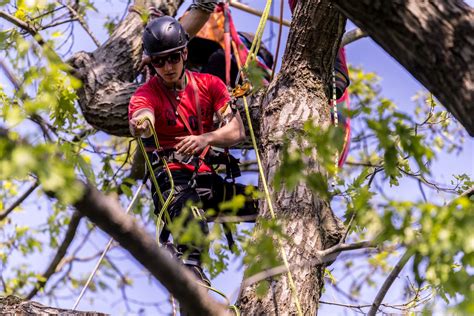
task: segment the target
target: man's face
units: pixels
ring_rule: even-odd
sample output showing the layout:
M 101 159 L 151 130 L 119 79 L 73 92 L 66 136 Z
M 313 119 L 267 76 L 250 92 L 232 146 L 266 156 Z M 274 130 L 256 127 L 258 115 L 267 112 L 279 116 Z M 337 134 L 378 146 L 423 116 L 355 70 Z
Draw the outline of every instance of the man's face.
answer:
M 162 56 L 156 56 L 151 58 L 151 62 L 153 66 L 162 79 L 168 84 L 173 84 L 178 83 L 183 70 L 184 65 L 184 61 L 187 57 L 187 51 L 186 47 L 183 51 L 179 51 L 175 52 Z

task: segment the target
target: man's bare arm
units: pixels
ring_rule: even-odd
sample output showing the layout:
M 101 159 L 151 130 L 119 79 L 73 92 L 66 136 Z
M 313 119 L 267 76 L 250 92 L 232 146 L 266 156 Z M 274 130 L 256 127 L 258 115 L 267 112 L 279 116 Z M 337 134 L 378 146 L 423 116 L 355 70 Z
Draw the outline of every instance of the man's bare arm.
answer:
M 218 112 L 219 117 L 223 123 L 221 127 L 209 133 L 209 145 L 219 147 L 227 147 L 235 145 L 240 142 L 244 140 L 246 136 L 245 131 L 242 120 L 238 111 L 237 110 L 234 114 L 230 106 L 226 106 L 223 110 Z
M 175 147 L 179 153 L 188 154 L 194 154 L 199 153 L 208 145 L 224 148 L 225 147 L 229 147 L 237 144 L 245 139 L 245 130 L 239 112 L 233 113 L 231 108 L 227 107 L 223 112 L 219 113 L 219 117 L 228 118 L 228 123 L 214 131 L 200 135 L 194 135 L 175 138 L 180 141 Z

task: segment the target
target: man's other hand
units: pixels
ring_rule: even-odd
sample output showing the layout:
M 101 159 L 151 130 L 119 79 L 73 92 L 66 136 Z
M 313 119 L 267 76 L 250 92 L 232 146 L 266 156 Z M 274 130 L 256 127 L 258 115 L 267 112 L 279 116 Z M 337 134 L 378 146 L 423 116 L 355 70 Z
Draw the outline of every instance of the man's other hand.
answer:
M 193 135 L 181 137 L 175 137 L 179 142 L 175 147 L 177 153 L 187 155 L 193 155 L 201 153 L 204 149 L 209 143 L 208 137 L 205 133 L 201 135 Z

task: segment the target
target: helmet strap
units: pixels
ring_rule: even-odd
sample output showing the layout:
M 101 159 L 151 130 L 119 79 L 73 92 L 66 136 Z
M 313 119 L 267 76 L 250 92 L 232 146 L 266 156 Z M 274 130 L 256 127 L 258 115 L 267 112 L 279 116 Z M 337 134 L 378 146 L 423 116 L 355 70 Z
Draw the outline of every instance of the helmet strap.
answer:
M 185 73 L 186 66 L 187 64 L 187 60 L 184 59 L 183 55 L 183 51 L 181 51 L 181 58 L 183 58 L 183 68 L 181 74 L 179 78 L 181 80 L 183 76 Z

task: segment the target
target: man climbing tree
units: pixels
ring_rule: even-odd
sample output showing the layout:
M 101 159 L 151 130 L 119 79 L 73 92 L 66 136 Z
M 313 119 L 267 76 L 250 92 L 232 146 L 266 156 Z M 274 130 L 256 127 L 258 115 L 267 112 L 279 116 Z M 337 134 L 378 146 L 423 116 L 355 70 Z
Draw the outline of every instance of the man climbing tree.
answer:
M 214 172 L 206 159 L 209 155 L 209 146 L 228 147 L 236 144 L 245 138 L 245 133 L 239 113 L 234 111 L 228 105 L 230 98 L 225 85 L 219 78 L 208 74 L 200 74 L 185 70 L 188 36 L 179 22 L 173 18 L 165 16 L 155 19 L 146 26 L 143 36 L 144 52 L 150 58 L 151 64 L 157 73 L 132 96 L 129 108 L 130 128 L 133 135 L 150 137 L 154 128 L 160 144 L 152 144 L 147 147 L 149 154 L 155 166 L 153 171 L 159 186 L 159 192 L 154 186 L 152 190 L 156 213 L 162 208 L 159 195 L 163 193 L 166 198 L 174 192 L 174 197 L 167 211 L 171 220 L 181 215 L 189 200 L 196 205 L 201 202 L 205 210 L 210 208 L 219 211 L 219 202 L 231 199 L 235 193 L 240 194 L 244 193 L 244 186 L 226 182 Z M 185 265 L 191 268 L 201 280 L 210 286 L 210 282 L 202 271 L 200 257 L 204 245 L 195 243 L 187 245 L 175 240 L 176 250 L 171 244 L 167 245 L 174 250 Z M 186 223 L 190 222 L 194 217 L 198 218 L 201 231 L 206 234 L 207 228 L 203 210 L 191 207 L 192 211 L 188 214 Z M 214 114 L 227 124 L 213 131 L 213 118 Z M 160 243 L 167 243 L 170 233 L 166 228 L 160 235 Z M 253 202 L 249 198 L 246 209 L 255 213 Z M 162 157 L 170 164 L 166 167 L 159 163 Z M 172 180 L 168 176 L 167 169 L 171 170 Z
M 284 238 L 281 254 L 287 254 L 289 265 L 283 270 L 274 265 L 263 265 L 273 247 L 252 247 L 254 257 L 247 257 L 261 270 L 247 270 L 239 297 L 242 315 L 315 314 L 319 307 L 324 282 L 326 254 L 336 254 L 343 250 L 371 247 L 377 242 L 377 255 L 393 254 L 393 249 L 407 249 L 403 259 L 414 257 L 412 266 L 418 280 L 416 291 L 425 284 L 443 295 L 458 295 L 472 311 L 471 270 L 473 252 L 469 232 L 473 211 L 467 200 L 446 207 L 430 203 L 399 203 L 389 200 L 385 206 L 369 200 L 376 193 L 372 185 L 381 175 L 395 187 L 402 174 L 409 174 L 423 186 L 433 156 L 431 139 L 419 135 L 434 134 L 431 129 L 442 115 L 432 112 L 435 102 L 431 99 L 428 119 L 417 122 L 392 110 L 393 105 L 386 100 L 376 100 L 380 105 L 367 120 L 369 135 L 362 134 L 360 139 L 376 139 L 377 151 L 364 153 L 353 163 L 365 167 L 347 189 L 346 218 L 347 228 L 342 227 L 329 208 L 325 166 L 319 163 L 327 152 L 331 139 L 314 131 L 331 125 L 328 86 L 331 80 L 334 60 L 345 28 L 345 17 L 336 9 L 336 5 L 361 25 L 390 53 L 413 73 L 436 95 L 445 95 L 444 102 L 464 123 L 466 129 L 472 133 L 471 116 L 458 113 L 469 113 L 472 87 L 472 48 L 472 9 L 467 9 L 456 1 L 405 2 L 373 1 L 348 2 L 332 0 L 297 1 L 295 8 L 287 48 L 280 72 L 265 90 L 263 102 L 256 104 L 255 118 L 261 123 L 257 131 L 265 177 L 271 185 L 270 193 Z M 2 176 L 14 181 L 33 181 L 29 194 L 38 186 L 49 195 L 54 194 L 63 205 L 72 205 L 114 237 L 140 261 L 176 297 L 181 294 L 181 302 L 189 301 L 189 309 L 201 315 L 223 315 L 204 311 L 210 304 L 193 287 L 179 288 L 185 282 L 175 282 L 183 269 L 172 260 L 164 261 L 153 240 L 143 244 L 146 230 L 135 225 L 136 238 L 131 238 L 130 226 L 136 222 L 122 215 L 116 198 L 104 197 L 120 170 L 94 178 L 94 173 L 87 166 L 83 148 L 90 132 L 74 123 L 74 102 L 76 95 L 86 120 L 95 128 L 115 135 L 128 136 L 127 106 L 131 95 L 139 87 L 136 78 L 142 55 L 143 12 L 153 3 L 163 3 L 171 16 L 183 1 L 136 1 L 107 41 L 92 53 L 78 52 L 68 59 L 59 57 L 51 46 L 57 35 L 48 36 L 47 29 L 61 23 L 71 25 L 71 19 L 85 11 L 72 9 L 60 3 L 40 9 L 27 4 L 36 1 L 19 1 L 5 9 L 2 1 L 0 16 L 17 27 L 1 35 L 7 37 L 1 44 L 15 53 L 10 63 L 17 77 L 26 79 L 18 85 L 13 75 L 11 80 L 17 88 L 8 98 L 2 94 L 2 114 L 5 119 L 0 129 Z M 70 222 L 68 231 L 54 259 L 42 275 L 13 261 L 15 244 L 22 251 L 43 253 L 35 236 L 39 231 L 10 225 L 13 209 L 25 199 L 11 189 L 9 207 L 0 214 L 4 220 L 2 230 L 16 233 L 2 240 L 2 284 L 4 293 L 40 293 L 43 298 L 64 294 L 70 284 L 79 284 L 82 279 L 67 272 L 62 274 L 62 283 L 49 281 L 51 276 L 81 259 L 71 247 L 66 253 L 80 219 L 76 212 Z M 52 248 L 59 237 L 55 231 L 65 226 L 68 213 L 61 209 L 59 221 L 55 212 L 49 221 Z M 18 124 L 23 120 L 33 122 L 39 132 L 29 137 Z M 75 183 L 76 177 L 90 180 L 85 195 Z M 337 243 L 357 231 L 359 244 Z M 383 301 L 385 284 L 371 307 L 375 312 Z M 30 53 L 40 60 L 45 67 L 29 66 Z M 269 206 L 260 207 L 261 221 L 270 218 Z M 167 274 L 160 274 L 145 264 L 154 258 L 160 259 L 154 266 Z M 373 89 L 365 93 L 359 89 L 362 101 L 374 99 Z M 109 161 L 118 157 L 106 155 L 101 166 L 104 170 L 111 169 Z M 166 126 L 158 123 L 158 113 L 154 111 L 155 126 L 159 132 Z M 279 187 L 283 170 L 290 187 Z M 117 271 L 121 284 L 129 284 L 127 276 Z M 450 99 L 453 89 L 446 89 L 448 80 L 459 92 Z M 74 1 L 79 8 L 88 7 L 91 1 Z M 272 285 L 262 298 L 260 289 L 262 284 Z M 371 294 L 361 290 L 364 301 L 371 303 Z M 163 64 L 169 67 L 173 59 L 169 53 Z M 354 87 L 365 88 L 354 75 Z M 155 246 L 144 256 L 143 245 Z M 414 17 L 426 22 L 413 26 Z M 439 65 L 441 70 L 433 74 L 432 65 Z M 394 49 L 392 45 L 417 49 Z M 458 176 L 468 180 L 466 185 L 472 186 L 468 176 Z M 290 270 L 294 283 L 286 274 Z M 183 19 L 184 29 L 191 33 Z M 407 310 L 414 311 L 410 301 Z M 451 259 L 462 258 L 461 264 Z M 117 226 L 117 217 L 124 219 Z M 81 25 L 89 31 L 82 18 Z M 178 60 L 183 63 L 183 51 Z M 432 37 L 433 31 L 441 36 Z M 443 135 L 451 135 L 443 129 Z

